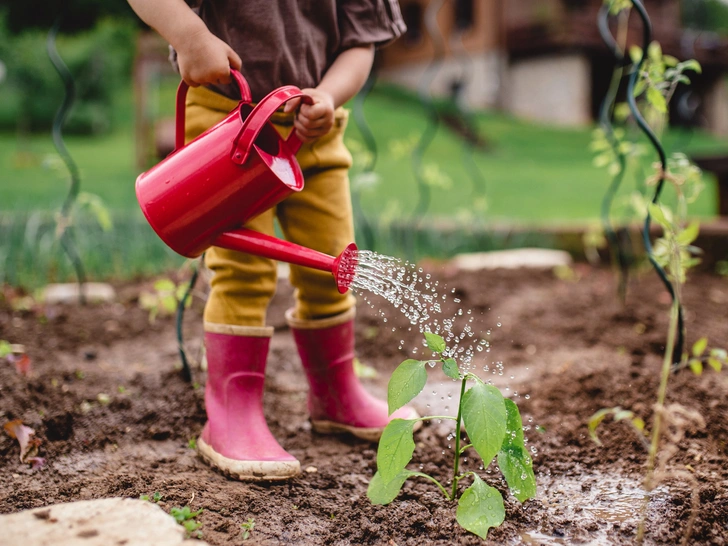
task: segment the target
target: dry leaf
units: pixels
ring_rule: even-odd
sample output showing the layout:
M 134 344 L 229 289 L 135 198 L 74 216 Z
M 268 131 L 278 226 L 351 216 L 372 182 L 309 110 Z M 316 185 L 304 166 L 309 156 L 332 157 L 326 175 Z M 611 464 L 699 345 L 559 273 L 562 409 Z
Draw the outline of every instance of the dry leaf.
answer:
M 35 430 L 22 424 L 21 420 L 17 419 L 4 424 L 4 429 L 9 436 L 17 440 L 20 446 L 20 459 L 22 463 L 30 464 L 35 468 L 43 465 L 46 461 L 42 458 L 37 456 L 39 448 L 41 444 L 41 440 L 35 437 Z

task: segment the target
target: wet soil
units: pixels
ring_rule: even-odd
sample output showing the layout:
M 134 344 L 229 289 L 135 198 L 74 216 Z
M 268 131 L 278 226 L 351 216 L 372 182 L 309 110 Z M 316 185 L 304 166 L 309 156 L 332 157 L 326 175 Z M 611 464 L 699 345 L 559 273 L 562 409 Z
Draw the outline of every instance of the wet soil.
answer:
M 30 376 L 23 376 L 8 362 L 0 361 L 0 422 L 19 419 L 36 430 L 47 464 L 39 470 L 20 463 L 17 442 L 0 433 L 0 514 L 80 499 L 160 494 L 163 509 L 186 505 L 203 511 L 199 518 L 205 540 L 214 545 L 243 544 L 242 524 L 253 518 L 255 526 L 246 542 L 251 544 L 356 545 L 483 544 L 455 523 L 455 509 L 429 482 L 409 480 L 393 504 L 373 507 L 366 497 L 367 484 L 375 470 L 376 446 L 352 438 L 321 436 L 311 431 L 306 412 L 307 388 L 283 314 L 291 300 L 291 290 L 283 280 L 268 316 L 276 329 L 268 365 L 265 405 L 269 426 L 282 445 L 302 462 L 303 475 L 282 485 L 259 485 L 234 482 L 206 467 L 189 445 L 204 425 L 204 370 L 194 369 L 193 385 L 184 382 L 179 374 L 174 319 L 160 316 L 152 325 L 138 303 L 139 291 L 150 288 L 151 280 L 117 285 L 118 304 L 46 307 L 29 305 L 8 289 L 0 303 L 0 339 L 24 345 L 33 365 Z M 625 306 L 616 298 L 616 279 L 608 269 L 577 265 L 569 275 L 529 271 L 457 272 L 445 264 L 426 264 L 425 268 L 454 291 L 462 303 L 448 303 L 446 311 L 472 309 L 475 332 L 490 339 L 492 351 L 477 353 L 476 368 L 517 401 L 523 416 L 539 485 L 538 497 L 521 505 L 508 492 L 493 468 L 479 474 L 506 494 L 507 521 L 489 534 L 489 544 L 633 544 L 641 498 L 640 482 L 646 459 L 644 450 L 629 427 L 607 419 L 601 429 L 602 448 L 589 439 L 587 420 L 599 408 L 618 406 L 635 411 L 650 423 L 667 329 L 669 297 L 650 270 L 632 279 Z M 706 426 L 687 426 L 668 467 L 694 477 L 701 506 L 688 544 L 726 545 L 728 537 L 728 374 L 707 370 L 699 377 L 685 370 L 670 377 L 669 401 L 700 412 Z M 360 301 L 356 333 L 359 359 L 379 372 L 378 378 L 363 379 L 371 391 L 383 397 L 390 372 L 419 345 L 419 334 L 408 330 L 408 322 L 382 302 L 373 308 Z M 716 346 L 728 345 L 728 279 L 696 272 L 684 291 L 689 344 L 704 335 Z M 690 513 L 691 483 L 678 473 L 655 492 L 650 505 L 646 544 L 679 544 Z M 444 424 L 431 423 L 418 432 L 413 465 L 447 482 L 452 453 Z M 422 412 L 453 411 L 457 385 L 430 369 L 431 381 L 417 404 Z M 199 357 L 202 302 L 197 300 L 185 318 L 185 337 L 192 356 Z M 470 453 L 464 468 L 479 471 L 475 453 Z M 378 309 L 386 310 L 386 324 Z

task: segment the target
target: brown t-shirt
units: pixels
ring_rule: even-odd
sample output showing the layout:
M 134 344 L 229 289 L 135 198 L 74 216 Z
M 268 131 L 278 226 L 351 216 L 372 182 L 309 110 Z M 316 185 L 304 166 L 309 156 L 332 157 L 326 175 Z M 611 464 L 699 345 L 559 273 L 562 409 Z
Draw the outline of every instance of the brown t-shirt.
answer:
M 372 44 L 379 47 L 399 37 L 406 30 L 397 0 L 200 0 L 196 10 L 211 32 L 229 44 L 241 57 L 243 64 L 242 72 L 250 86 L 254 101 L 258 101 L 272 90 L 283 85 L 295 85 L 301 88 L 315 87 L 338 55 L 343 51 L 353 47 Z M 211 88 L 231 98 L 239 98 L 239 92 L 234 84 Z

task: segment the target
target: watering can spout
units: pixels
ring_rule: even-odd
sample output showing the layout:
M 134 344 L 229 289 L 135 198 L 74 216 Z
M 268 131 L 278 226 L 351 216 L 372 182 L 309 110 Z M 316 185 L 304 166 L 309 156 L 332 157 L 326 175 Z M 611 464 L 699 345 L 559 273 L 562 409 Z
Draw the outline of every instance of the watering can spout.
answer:
M 358 249 L 354 243 L 350 243 L 339 255 L 335 257 L 258 232 L 246 228 L 242 228 L 223 233 L 216 238 L 213 245 L 231 250 L 248 253 L 276 260 L 332 273 L 340 293 L 345 293 L 349 288 L 354 280 L 358 261 Z

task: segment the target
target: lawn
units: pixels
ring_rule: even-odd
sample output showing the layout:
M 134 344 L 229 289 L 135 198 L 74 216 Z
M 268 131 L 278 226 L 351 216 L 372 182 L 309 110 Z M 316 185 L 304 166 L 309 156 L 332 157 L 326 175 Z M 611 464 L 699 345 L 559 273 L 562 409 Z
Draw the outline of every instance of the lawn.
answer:
M 438 218 L 450 217 L 468 210 L 482 212 L 482 196 L 488 202 L 484 220 L 529 223 L 594 220 L 599 216 L 599 203 L 610 180 L 604 170 L 594 167 L 588 147 L 592 128 L 563 129 L 520 122 L 499 114 L 483 113 L 476 116 L 478 130 L 490 144 L 488 150 L 472 152 L 472 157 L 479 173 L 479 185 L 473 182 L 463 141 L 448 127 L 440 125 L 433 141 L 425 150 L 423 164 L 429 174 L 431 197 L 427 215 Z M 385 87 L 379 87 L 365 101 L 365 115 L 376 139 L 379 152 L 376 167 L 378 183 L 361 191 L 361 203 L 366 214 L 407 217 L 414 211 L 419 187 L 413 171 L 411 151 L 428 124 L 426 110 L 413 96 Z M 14 134 L 0 134 L 0 161 L 4 181 L 0 189 L 0 210 L 22 210 L 58 207 L 67 191 L 67 176 L 48 135 L 34 135 L 20 139 Z M 130 114 L 131 102 L 128 93 L 123 97 L 118 128 L 111 134 L 93 137 L 66 137 L 66 145 L 80 169 L 82 191 L 99 194 L 111 211 L 131 211 L 137 208 L 133 187 L 137 172 L 133 166 L 134 140 Z M 726 145 L 704 134 L 687 135 L 674 133 L 667 138 L 668 143 L 687 142 L 687 150 L 725 149 Z M 698 216 L 711 216 L 715 209 L 713 191 L 709 188 L 692 210 Z M 365 158 L 356 150 L 363 147 L 359 130 L 351 119 L 347 138 L 357 160 Z M 173 91 L 167 89 L 161 94 L 170 105 Z M 624 188 L 633 189 L 634 181 L 628 177 Z M 485 191 L 474 191 L 474 187 L 483 187 Z
M 546 224 L 593 223 L 599 218 L 600 202 L 610 181 L 603 169 L 594 168 L 589 147 L 592 128 L 566 129 L 529 124 L 496 113 L 479 113 L 474 117 L 478 132 L 489 146 L 473 151 L 450 127 L 439 125 L 432 141 L 421 152 L 425 183 L 419 184 L 413 169 L 413 151 L 428 127 L 427 109 L 412 95 L 381 85 L 365 100 L 364 113 L 377 144 L 376 181 L 360 176 L 368 158 L 362 135 L 352 115 L 346 139 L 356 160 L 352 174 L 357 202 L 373 231 L 370 237 L 361 223 L 359 245 L 412 260 L 425 255 L 444 257 L 456 252 L 549 243 L 530 236 L 504 239 L 486 226 L 501 225 L 525 225 L 535 228 Z M 123 89 L 117 102 L 116 129 L 110 134 L 92 137 L 66 136 L 65 143 L 80 171 L 81 190 L 101 197 L 114 222 L 114 229 L 103 232 L 87 213 L 77 215 L 76 243 L 89 279 L 148 274 L 178 266 L 183 261 L 163 245 L 144 221 L 134 196 L 134 141 L 131 91 Z M 68 172 L 52 145 L 50 135 L 36 134 L 20 138 L 15 134 L 0 134 L 0 281 L 32 287 L 73 277 L 72 270 L 55 237 L 52 213 L 58 210 L 68 190 Z M 672 132 L 665 140 L 670 148 L 692 151 L 725 150 L 727 145 L 709 135 Z M 705 219 L 716 214 L 715 183 L 708 177 L 708 187 L 690 211 Z M 458 231 L 445 235 L 432 227 L 445 219 L 463 227 L 477 223 L 487 228 L 481 234 Z M 159 90 L 159 113 L 172 115 L 174 83 Z M 411 228 L 392 229 L 392 223 L 408 223 L 416 218 L 427 231 L 413 238 Z M 634 172 L 626 176 L 622 196 L 634 190 Z

